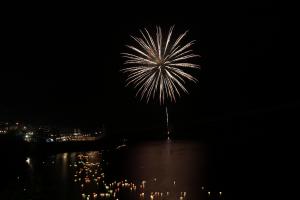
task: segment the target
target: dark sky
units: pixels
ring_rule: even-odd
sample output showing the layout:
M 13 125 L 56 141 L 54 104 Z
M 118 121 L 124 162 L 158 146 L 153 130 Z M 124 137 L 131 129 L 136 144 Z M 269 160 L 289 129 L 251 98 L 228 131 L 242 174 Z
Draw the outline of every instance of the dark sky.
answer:
M 211 2 L 199 3 L 173 4 L 169 6 L 163 3 L 159 6 L 146 4 L 97 5 L 14 5 L 9 7 L 3 19 L 1 42 L 1 78 L 0 119 L 63 124 L 78 126 L 95 125 L 103 123 L 114 124 L 119 127 L 136 124 L 152 125 L 159 124 L 162 119 L 162 108 L 156 104 L 147 105 L 137 100 L 132 89 L 124 87 L 124 76 L 118 71 L 122 66 L 121 52 L 126 50 L 124 44 L 133 43 L 129 35 L 138 33 L 138 29 L 158 25 L 167 28 L 174 23 L 177 34 L 189 29 L 188 40 L 198 40 L 193 50 L 202 56 L 198 61 L 202 68 L 196 75 L 200 84 L 189 86 L 190 95 L 185 95 L 174 105 L 169 105 L 172 121 L 201 121 L 239 113 L 243 114 L 254 111 L 280 109 L 286 105 L 299 106 L 297 94 L 296 74 L 292 72 L 290 57 L 292 56 L 288 47 L 292 40 L 287 33 L 286 23 L 280 6 L 271 1 L 239 5 L 227 3 L 219 4 Z

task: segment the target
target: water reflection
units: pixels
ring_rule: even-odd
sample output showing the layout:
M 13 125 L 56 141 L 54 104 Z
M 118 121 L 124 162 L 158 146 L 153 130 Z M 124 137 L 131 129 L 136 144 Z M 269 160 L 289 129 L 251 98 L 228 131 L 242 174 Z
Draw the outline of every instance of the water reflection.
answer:
M 127 149 L 101 150 L 97 151 L 60 153 L 55 155 L 48 155 L 27 157 L 24 162 L 25 166 L 24 172 L 17 176 L 17 182 L 19 190 L 16 191 L 17 196 L 27 199 L 68 199 L 81 200 L 102 199 L 127 200 L 142 199 L 146 200 L 191 199 L 224 199 L 223 191 L 216 188 L 212 189 L 206 185 L 207 157 L 206 147 L 197 143 L 191 142 L 175 142 L 171 140 L 150 142 L 131 145 Z
M 152 191 L 151 188 L 157 184 L 157 178 L 147 181 L 143 179 L 140 183 L 131 181 L 126 179 L 122 180 L 116 180 L 112 182 L 108 182 L 105 178 L 105 174 L 102 165 L 103 159 L 101 159 L 101 153 L 97 152 L 89 152 L 85 153 L 81 153 L 77 155 L 77 160 L 69 165 L 73 169 L 74 177 L 74 181 L 78 186 L 78 191 L 80 191 L 83 199 L 126 199 L 187 199 L 187 192 L 184 191 L 180 192 L 176 192 L 176 181 L 173 181 L 172 186 L 168 191 L 156 190 Z

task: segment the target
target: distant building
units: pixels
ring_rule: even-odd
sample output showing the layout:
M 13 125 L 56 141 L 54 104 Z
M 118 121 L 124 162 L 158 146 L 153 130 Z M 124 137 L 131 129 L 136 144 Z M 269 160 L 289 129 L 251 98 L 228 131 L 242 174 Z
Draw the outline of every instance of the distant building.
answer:
M 29 143 L 44 143 L 61 142 L 65 142 L 88 141 L 94 141 L 99 139 L 104 136 L 104 131 L 98 129 L 91 131 L 83 131 L 79 128 L 71 129 L 57 129 L 50 127 L 46 126 L 34 127 L 18 122 L 14 123 L 0 122 L 0 134 L 8 134 Z
M 8 130 L 8 122 L 0 122 L 0 136 L 2 134 L 6 134 Z

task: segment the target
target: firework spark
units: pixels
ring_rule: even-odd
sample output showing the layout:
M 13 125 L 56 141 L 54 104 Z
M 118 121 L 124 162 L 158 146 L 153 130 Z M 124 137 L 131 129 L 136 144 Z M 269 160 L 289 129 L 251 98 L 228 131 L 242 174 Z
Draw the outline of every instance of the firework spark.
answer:
M 191 47 L 195 41 L 193 41 L 183 44 L 182 40 L 186 35 L 188 31 L 185 32 L 174 39 L 172 37 L 174 26 L 170 27 L 167 37 L 163 39 L 162 29 L 158 26 L 156 29 L 156 38 L 152 37 L 145 27 L 144 31 L 140 30 L 141 37 L 130 36 L 137 42 L 137 46 L 126 45 L 131 51 L 131 53 L 122 53 L 122 56 L 126 59 L 125 64 L 130 66 L 121 70 L 124 73 L 128 75 L 126 82 L 127 82 L 126 86 L 133 85 L 137 90 L 136 95 L 142 99 L 145 98 L 148 104 L 151 97 L 154 98 L 158 97 L 160 104 L 164 104 L 168 100 L 176 103 L 176 97 L 180 96 L 182 91 L 188 94 L 188 92 L 184 85 L 186 80 L 197 82 L 197 80 L 185 70 L 191 68 L 199 69 L 199 65 L 188 62 L 189 59 L 200 56 L 193 53 Z

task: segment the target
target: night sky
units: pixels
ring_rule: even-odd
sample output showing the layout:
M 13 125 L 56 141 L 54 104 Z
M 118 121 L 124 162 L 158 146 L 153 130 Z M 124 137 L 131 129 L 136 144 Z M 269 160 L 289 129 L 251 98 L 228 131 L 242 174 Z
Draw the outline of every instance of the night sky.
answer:
M 122 130 L 130 130 L 136 128 L 140 131 L 153 130 L 163 124 L 163 107 L 153 103 L 147 105 L 136 98 L 133 89 L 124 87 L 124 76 L 119 72 L 123 62 L 120 53 L 126 51 L 125 44 L 134 43 L 129 34 L 137 35 L 140 28 L 149 27 L 153 29 L 159 24 L 165 29 L 174 24 L 177 35 L 189 28 L 188 40 L 197 40 L 193 50 L 202 56 L 198 61 L 202 69 L 194 74 L 199 80 L 199 84 L 187 85 L 191 95 L 184 95 L 176 104 L 169 105 L 171 123 L 176 124 L 201 126 L 212 121 L 227 120 L 235 116 L 259 115 L 266 112 L 278 112 L 285 110 L 299 108 L 299 102 L 297 82 L 297 74 L 292 71 L 292 54 L 289 45 L 293 42 L 287 31 L 287 21 L 283 17 L 281 6 L 269 1 L 265 3 L 236 5 L 228 3 L 219 4 L 211 2 L 167 5 L 163 4 L 158 7 L 154 5 L 131 4 L 113 5 L 68 5 L 50 6 L 26 5 L 27 10 L 21 5 L 9 6 L 3 19 L 1 43 L 1 77 L 0 120 L 16 120 L 34 123 L 59 124 L 63 126 L 97 126 L 104 123 Z

